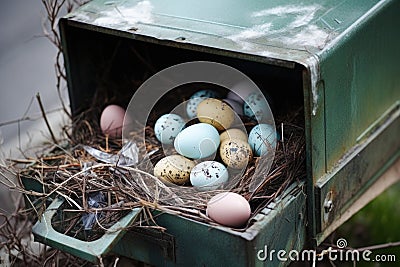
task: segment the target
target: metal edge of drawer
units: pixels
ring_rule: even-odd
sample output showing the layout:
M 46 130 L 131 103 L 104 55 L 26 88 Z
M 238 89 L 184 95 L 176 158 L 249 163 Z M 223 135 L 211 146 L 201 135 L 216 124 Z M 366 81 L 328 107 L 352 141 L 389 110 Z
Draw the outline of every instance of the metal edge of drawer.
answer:
M 271 262 L 268 257 L 264 259 L 264 253 L 273 250 L 282 250 L 289 251 L 295 249 L 300 251 L 304 247 L 306 234 L 306 198 L 304 186 L 304 182 L 299 182 L 289 187 L 281 198 L 277 200 L 275 204 L 267 207 L 253 218 L 253 223 L 247 230 L 242 232 L 222 226 L 216 226 L 198 222 L 179 216 L 166 213 L 160 214 L 154 218 L 158 225 L 166 228 L 166 232 L 140 233 L 133 231 L 128 231 L 118 244 L 113 248 L 113 253 L 157 266 L 222 266 L 265 266 L 283 266 L 289 264 L 289 260 L 280 262 L 275 256 Z

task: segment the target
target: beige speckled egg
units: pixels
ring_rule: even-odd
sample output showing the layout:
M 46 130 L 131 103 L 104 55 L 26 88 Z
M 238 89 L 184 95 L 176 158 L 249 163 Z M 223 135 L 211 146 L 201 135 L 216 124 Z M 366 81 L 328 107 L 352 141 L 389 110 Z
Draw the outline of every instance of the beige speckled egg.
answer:
M 221 131 L 229 128 L 232 124 L 234 120 L 234 112 L 230 106 L 226 103 L 225 103 L 220 100 L 213 98 L 209 98 L 204 100 L 198 105 L 197 110 L 197 116 L 200 122 L 207 123 L 213 125 L 217 129 Z
M 229 139 L 239 139 L 247 142 L 248 141 L 248 137 L 246 133 L 243 131 L 239 129 L 235 128 L 232 128 L 225 131 L 220 134 L 220 141 L 221 143 L 226 140 Z
M 220 150 L 220 154 L 221 158 L 225 164 L 232 168 L 237 169 L 241 169 L 246 167 L 248 163 L 253 157 L 252 150 L 250 146 L 247 141 L 242 140 L 238 139 L 228 139 L 221 143 Z
M 162 159 L 155 165 L 154 170 L 154 175 L 164 181 L 172 183 L 179 185 L 182 185 L 189 181 L 190 177 L 190 173 L 195 164 L 193 161 L 186 158 L 180 155 L 171 155 Z

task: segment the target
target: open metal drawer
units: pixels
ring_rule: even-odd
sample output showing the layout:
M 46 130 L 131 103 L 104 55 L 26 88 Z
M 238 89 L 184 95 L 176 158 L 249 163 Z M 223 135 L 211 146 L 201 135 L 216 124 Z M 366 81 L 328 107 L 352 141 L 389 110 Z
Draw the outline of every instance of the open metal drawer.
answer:
M 288 104 L 279 99 L 286 98 L 304 109 L 307 163 L 307 180 L 295 186 L 271 208 L 266 208 L 249 230 L 241 233 L 218 227 L 211 227 L 167 214 L 158 217 L 159 223 L 168 229 L 168 236 L 156 237 L 154 233 L 149 233 L 149 238 L 128 232 L 113 248 L 114 252 L 154 264 L 185 264 L 200 265 L 212 263 L 254 266 L 268 263 L 255 260 L 257 252 L 266 245 L 272 249 L 302 248 L 306 244 L 317 245 L 356 210 L 351 207 L 382 175 L 400 157 L 400 93 L 398 69 L 400 38 L 398 34 L 400 2 L 395 0 L 317 1 L 237 1 L 233 4 L 228 1 L 134 1 L 114 1 L 94 0 L 61 19 L 60 23 L 72 112 L 75 117 L 88 107 L 98 88 L 97 77 L 102 76 L 116 83 L 123 77 L 141 73 L 145 67 L 137 57 L 130 55 L 129 50 L 133 46 L 137 54 L 148 54 L 156 68 L 160 70 L 178 63 L 200 60 L 214 61 L 234 67 L 254 79 L 264 79 L 274 85 L 269 92 L 283 113 Z M 112 56 L 114 61 L 106 74 L 99 69 Z M 106 92 L 117 96 L 132 89 L 120 84 L 118 91 Z M 217 259 L 215 251 L 224 251 L 223 257 Z

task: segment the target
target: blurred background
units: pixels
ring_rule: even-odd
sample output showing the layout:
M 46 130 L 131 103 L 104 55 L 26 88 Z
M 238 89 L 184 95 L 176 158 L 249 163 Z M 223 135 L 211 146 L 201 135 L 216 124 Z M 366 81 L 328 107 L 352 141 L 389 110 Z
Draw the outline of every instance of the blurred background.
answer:
M 59 117 L 54 115 L 60 110 L 61 104 L 56 87 L 54 66 L 57 49 L 43 34 L 42 24 L 45 20 L 45 12 L 40 0 L 31 1 L 15 0 L 1 0 L 0 6 L 0 56 L 0 143 L 3 156 L 18 155 L 20 147 L 25 147 L 26 142 L 32 142 L 39 139 L 46 139 L 48 135 L 35 95 L 39 92 L 45 109 L 49 113 L 49 117 L 55 125 Z M 68 101 L 66 88 L 62 93 L 64 101 Z
M 391 187 L 353 216 L 349 221 L 344 224 L 334 233 L 332 237 L 335 241 L 340 238 L 345 238 L 351 248 L 361 248 L 381 244 L 385 244 L 389 247 L 390 243 L 400 242 L 400 207 L 399 203 L 400 189 L 400 182 Z M 383 263 L 371 262 L 368 263 L 364 262 L 358 263 L 357 266 L 399 266 L 400 262 L 400 246 L 397 246 L 374 250 L 372 255 L 395 255 L 396 259 L 396 262 L 381 262 Z M 348 266 L 353 266 L 352 263 L 348 263 Z
M 43 34 L 42 24 L 45 19 L 45 12 L 41 1 L 9 0 L 1 0 L 0 6 L 0 76 L 0 163 L 6 158 L 15 157 L 22 157 L 22 151 L 34 144 L 50 140 L 49 133 L 42 117 L 36 97 L 36 93 L 39 93 L 53 130 L 57 132 L 66 121 L 65 116 L 61 108 L 61 101 L 57 91 L 54 66 L 57 49 Z M 356 248 L 385 243 L 400 241 L 400 207 L 399 203 L 400 189 L 400 184 L 396 184 L 387 190 L 364 208 L 338 229 L 325 243 L 333 245 L 338 238 L 345 238 L 351 247 Z M 374 253 L 396 255 L 397 263 L 357 263 L 357 266 L 399 266 L 400 260 L 400 247 L 392 247 L 374 251 Z M 0 184 L 0 209 L 8 211 L 13 210 L 14 204 L 10 197 L 10 191 Z M 62 99 L 68 106 L 68 94 L 65 87 L 61 92 Z M 334 263 L 338 266 L 353 266 L 352 262 L 346 263 Z

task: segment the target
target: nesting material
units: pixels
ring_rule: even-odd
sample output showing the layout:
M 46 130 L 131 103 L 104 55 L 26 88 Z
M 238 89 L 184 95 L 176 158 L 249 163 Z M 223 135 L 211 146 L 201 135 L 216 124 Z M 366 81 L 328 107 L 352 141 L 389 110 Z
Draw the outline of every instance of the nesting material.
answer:
M 133 208 L 142 207 L 142 213 L 135 225 L 141 227 L 153 227 L 164 230 L 153 221 L 151 210 L 155 209 L 185 217 L 204 223 L 215 224 L 206 214 L 207 202 L 222 190 L 194 191 L 192 186 L 169 186 L 154 176 L 150 170 L 150 163 L 158 161 L 166 155 L 151 126 L 145 126 L 136 134 L 140 136 L 145 132 L 146 143 L 142 144 L 148 153 L 139 159 L 139 165 L 123 164 L 119 161 L 101 162 L 91 154 L 87 147 L 91 147 L 105 153 L 119 155 L 122 145 L 121 140 L 108 138 L 101 134 L 100 127 L 91 116 L 92 112 L 86 112 L 73 123 L 74 130 L 63 147 L 57 146 L 37 158 L 12 161 L 12 167 L 18 169 L 21 182 L 18 189 L 30 197 L 28 209 L 36 219 L 45 210 L 46 204 L 58 195 L 66 199 L 65 205 L 53 221 L 53 226 L 67 234 L 85 240 L 97 239 L 108 228 Z M 291 114 L 288 118 L 278 118 L 278 129 L 283 135 L 278 142 L 274 161 L 269 173 L 254 173 L 261 158 L 254 157 L 249 163 L 245 171 L 231 191 L 239 194 L 248 200 L 252 209 L 251 216 L 255 215 L 284 191 L 295 179 L 302 180 L 305 176 L 305 139 L 301 119 L 302 109 Z M 249 192 L 249 184 L 253 175 L 262 175 L 262 183 L 255 192 Z M 28 185 L 36 184 L 36 188 L 42 188 L 44 192 L 32 192 Z M 237 231 L 242 231 L 251 225 L 251 219 Z

